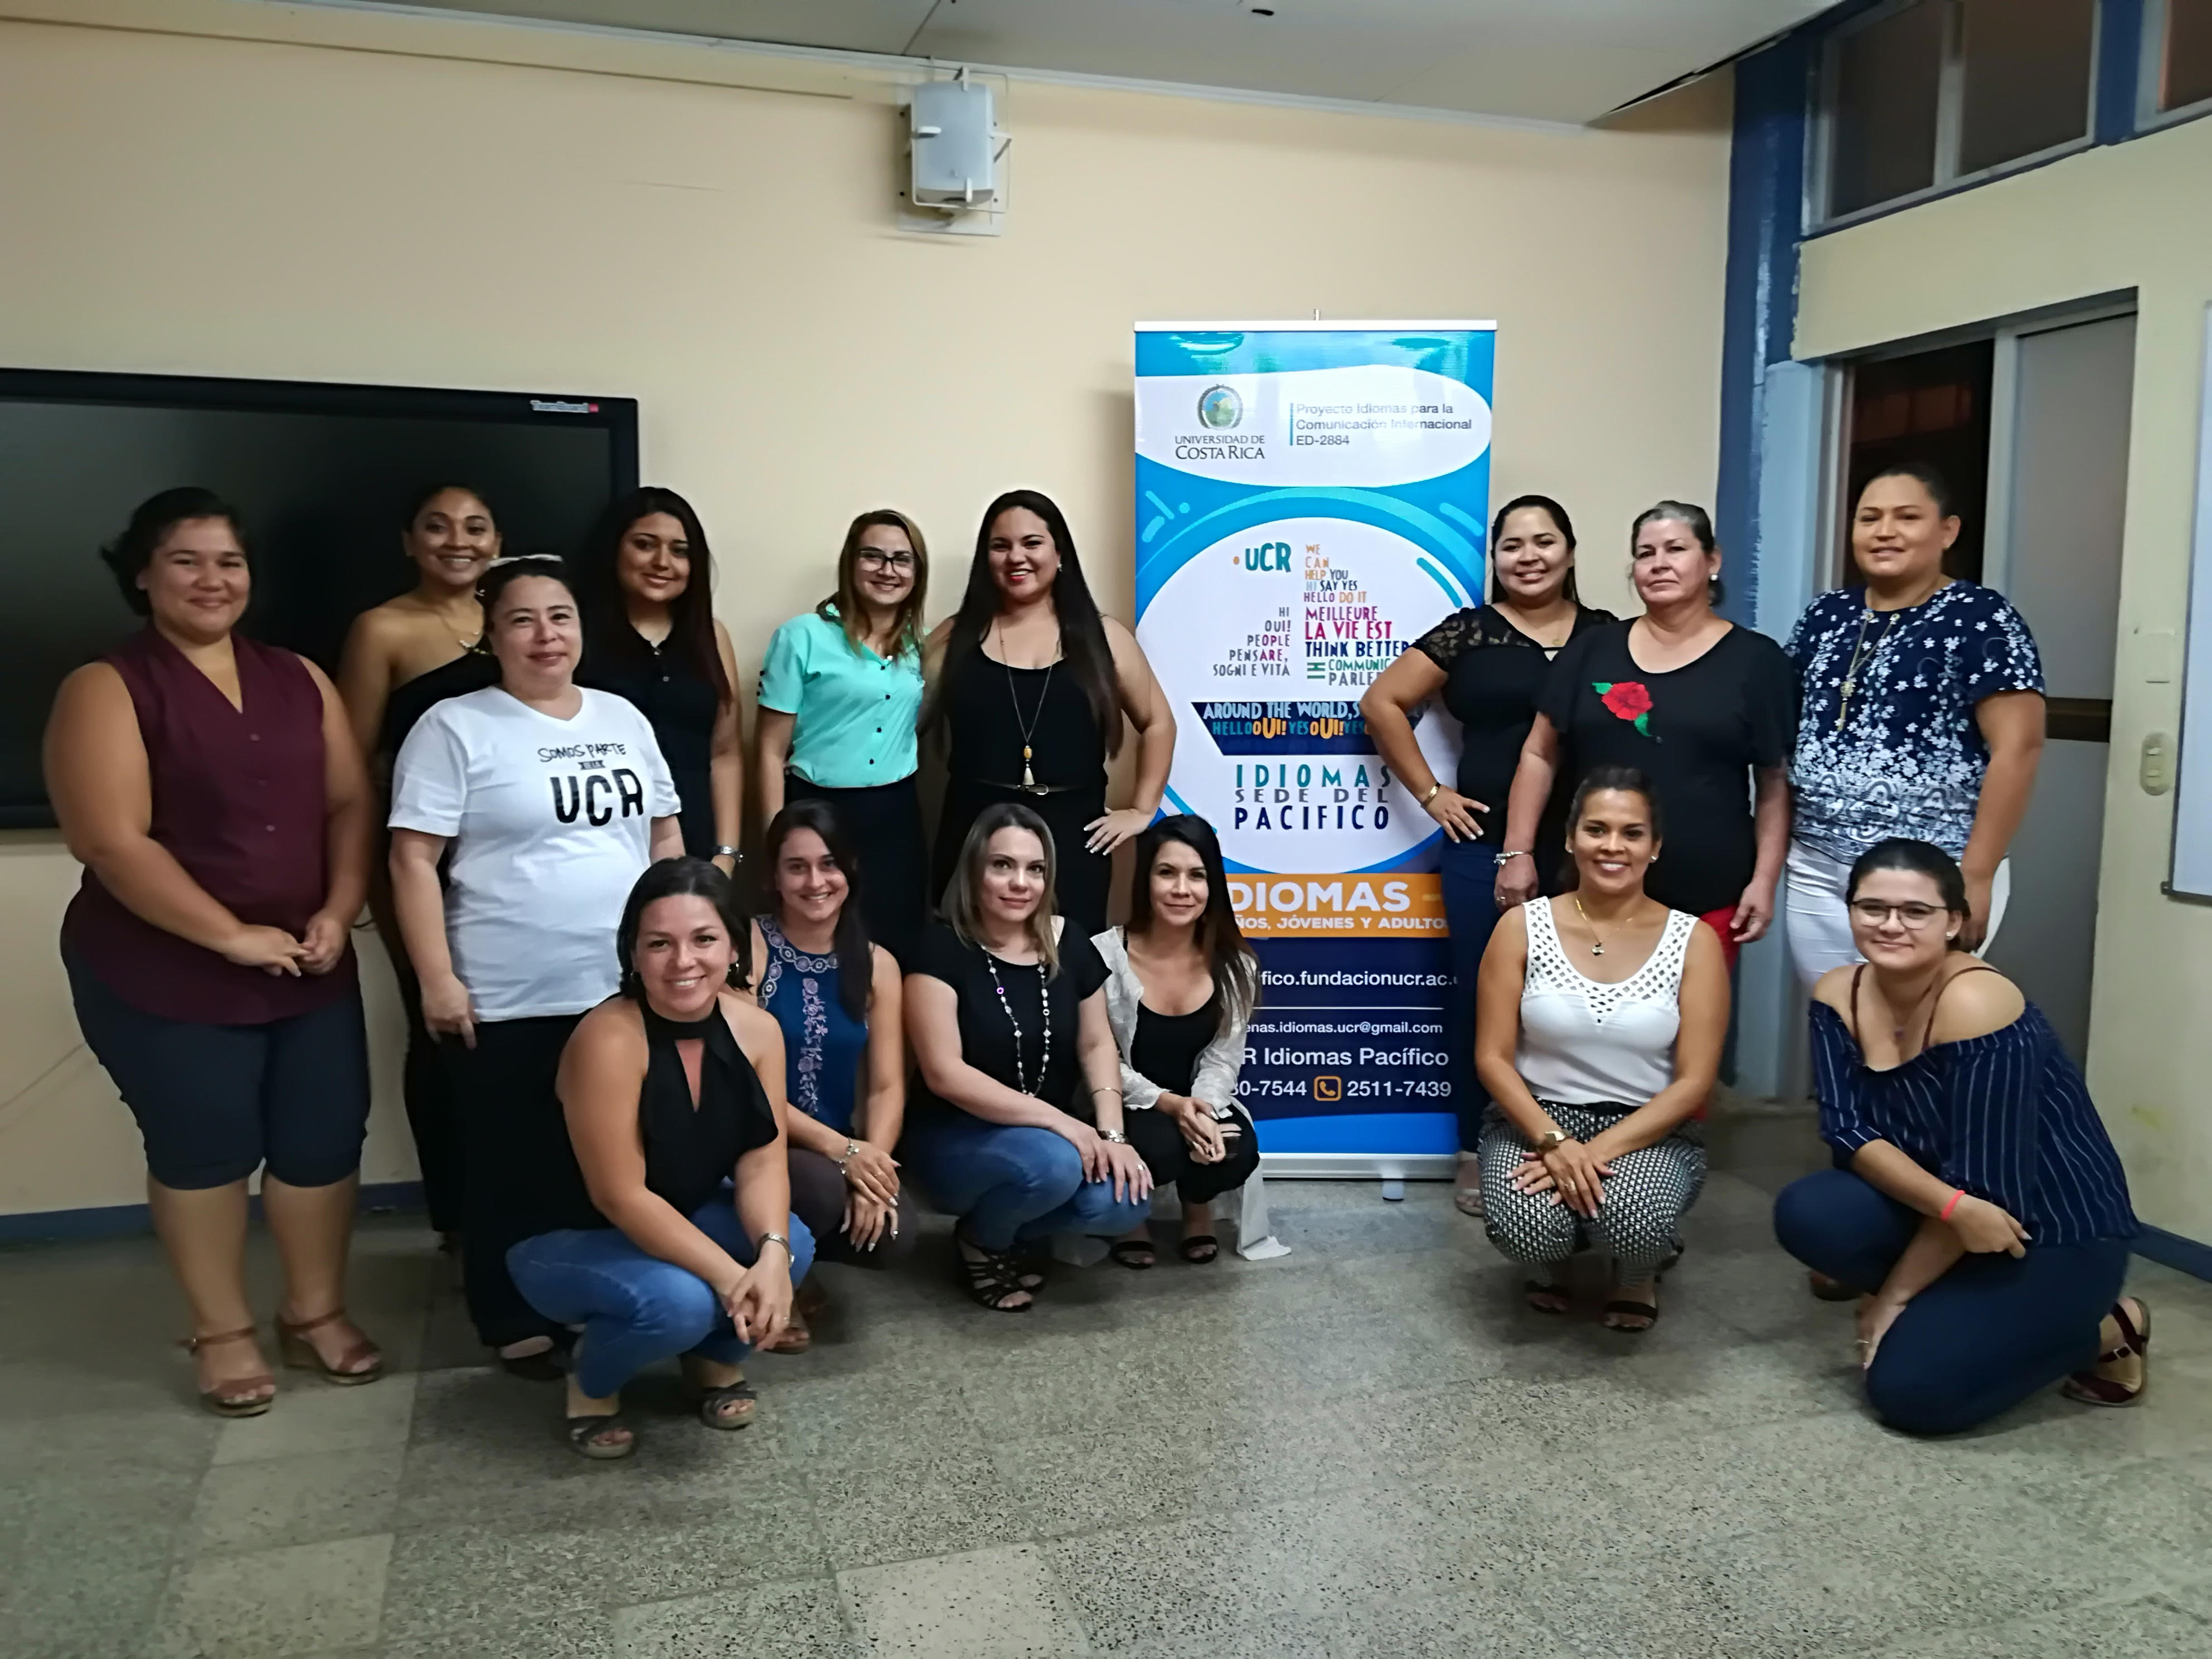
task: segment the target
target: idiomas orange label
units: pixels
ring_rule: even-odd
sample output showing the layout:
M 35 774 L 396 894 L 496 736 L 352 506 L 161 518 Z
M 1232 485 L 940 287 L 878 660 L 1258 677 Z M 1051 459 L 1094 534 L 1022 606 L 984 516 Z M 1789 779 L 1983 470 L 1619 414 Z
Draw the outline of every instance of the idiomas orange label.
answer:
M 1234 874 L 1228 880 L 1230 897 L 1243 932 L 1255 937 L 1441 937 L 1446 931 L 1439 877 L 1432 873 L 1351 875 L 1321 873 L 1250 873 Z

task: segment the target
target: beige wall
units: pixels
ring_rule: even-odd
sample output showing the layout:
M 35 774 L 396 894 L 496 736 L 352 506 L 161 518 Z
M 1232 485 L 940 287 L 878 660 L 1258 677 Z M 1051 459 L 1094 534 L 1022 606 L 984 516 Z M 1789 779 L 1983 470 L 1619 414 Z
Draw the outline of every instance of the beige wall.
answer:
M 1130 324 L 1152 318 L 1493 316 L 1500 323 L 1495 489 L 1555 493 L 1589 528 L 1590 589 L 1601 604 L 1622 596 L 1626 520 L 1659 495 L 1709 497 L 1714 479 L 1729 111 L 1722 80 L 1604 133 L 1428 123 L 1022 82 L 1011 90 L 1014 209 L 1002 240 L 921 240 L 892 229 L 898 118 L 879 78 L 698 48 L 635 46 L 532 31 L 194 0 L 70 0 L 70 15 L 295 38 L 290 43 L 0 21 L 0 363 L 598 392 L 641 399 L 646 477 L 690 492 L 713 531 L 722 571 L 718 600 L 750 674 L 773 627 L 821 595 L 841 528 L 856 510 L 893 503 L 916 514 L 940 550 L 939 601 L 953 592 L 981 503 L 1017 483 L 1058 495 L 1113 609 L 1130 605 Z M 0 838 L 0 933 L 12 942 L 0 1011 L 0 1213 L 135 1201 L 141 1180 L 131 1127 L 77 1039 L 51 943 L 76 870 L 50 836 Z M 388 983 L 372 966 L 380 1100 L 367 1177 L 403 1179 L 412 1169 L 395 1102 Z
M 2180 684 L 2147 680 L 2160 666 L 2137 638 L 2138 629 L 2172 629 L 2185 611 L 2205 306 L 2212 297 L 2212 121 L 2197 121 L 1816 240 L 1804 248 L 1796 356 L 1813 358 L 2120 289 L 2137 290 L 2139 313 L 2110 778 L 2107 786 L 2089 1073 L 2093 1092 L 2123 1153 L 2142 1218 L 2191 1237 L 2212 1240 L 2212 1109 L 2203 1081 L 2212 1070 L 2212 910 L 2166 900 L 2158 890 L 2168 866 L 2173 797 L 2146 795 L 2136 785 L 2138 748 L 2148 732 L 2178 731 Z

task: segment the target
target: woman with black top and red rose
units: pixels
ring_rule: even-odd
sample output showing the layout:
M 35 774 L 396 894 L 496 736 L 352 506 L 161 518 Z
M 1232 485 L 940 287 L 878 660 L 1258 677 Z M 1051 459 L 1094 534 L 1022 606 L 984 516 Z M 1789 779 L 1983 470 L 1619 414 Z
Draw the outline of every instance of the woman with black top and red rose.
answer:
M 1492 601 L 1452 613 L 1421 636 L 1381 674 L 1360 700 L 1367 730 L 1384 761 L 1443 830 L 1442 882 L 1455 983 L 1448 1021 L 1451 1075 L 1461 1129 L 1457 1206 L 1466 1214 L 1481 1213 L 1476 1149 L 1490 1099 L 1474 1066 L 1475 985 L 1483 956 L 1500 912 L 1495 895 L 1498 853 L 1504 846 L 1506 799 L 1551 663 L 1570 641 L 1616 617 L 1578 601 L 1574 570 L 1575 536 L 1566 509 L 1548 497 L 1531 495 L 1510 500 L 1496 515 L 1491 533 Z M 1437 696 L 1462 727 L 1461 758 L 1450 784 L 1435 776 L 1413 734 L 1413 714 Z M 1565 838 L 1565 796 L 1556 789 L 1536 839 L 1547 873 Z
M 1541 817 L 1560 774 L 1577 778 L 1602 765 L 1632 765 L 1650 778 L 1670 832 L 1663 859 L 1654 859 L 1645 889 L 1657 902 L 1698 916 L 1717 930 L 1730 968 L 1740 947 L 1763 936 L 1771 921 L 1789 836 L 1790 799 L 1784 770 L 1796 725 L 1796 672 L 1776 642 L 1715 613 L 1722 557 L 1703 508 L 1667 500 L 1640 514 L 1632 527 L 1632 579 L 1645 609 L 1642 617 L 1589 629 L 1572 641 L 1554 662 L 1514 777 L 1496 885 L 1501 908 L 1534 897 L 1540 884 L 1535 859 Z

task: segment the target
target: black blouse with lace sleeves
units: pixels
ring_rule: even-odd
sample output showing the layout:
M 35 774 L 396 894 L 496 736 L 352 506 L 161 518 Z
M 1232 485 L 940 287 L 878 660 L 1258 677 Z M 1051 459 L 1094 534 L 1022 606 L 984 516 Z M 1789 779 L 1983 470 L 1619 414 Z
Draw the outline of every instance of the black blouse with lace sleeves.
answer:
M 1496 846 L 1503 841 L 1507 798 L 1522 746 L 1530 730 L 1552 658 L 1540 642 L 1516 627 L 1492 605 L 1457 611 L 1414 641 L 1413 647 L 1425 654 L 1447 676 L 1442 702 L 1463 728 L 1462 749 L 1455 786 L 1459 793 L 1484 804 L 1482 840 Z M 1569 638 L 1616 619 L 1608 611 L 1582 606 Z M 1547 831 L 1558 811 L 1547 810 Z

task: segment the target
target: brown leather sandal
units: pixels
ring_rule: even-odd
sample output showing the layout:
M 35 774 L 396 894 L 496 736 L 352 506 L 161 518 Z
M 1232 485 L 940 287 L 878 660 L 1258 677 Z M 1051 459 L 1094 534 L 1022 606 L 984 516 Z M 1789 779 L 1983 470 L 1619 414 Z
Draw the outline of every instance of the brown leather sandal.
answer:
M 2119 1330 L 2122 1340 L 2113 1349 L 2100 1353 L 2095 1367 L 2071 1375 L 2062 1387 L 2062 1394 L 2075 1402 L 2106 1407 L 2128 1407 L 2139 1401 L 2148 1384 L 2148 1350 L 2151 1329 L 2150 1310 L 2140 1297 L 2123 1299 L 2114 1304 L 2110 1313 Z M 2140 1362 L 2136 1381 L 2130 1383 L 2107 1373 L 2109 1369 L 2130 1358 Z M 2128 1311 L 2130 1299 L 2140 1315 L 2140 1326 Z
M 312 1320 L 294 1323 L 277 1315 L 275 1321 L 283 1361 L 286 1367 L 316 1370 L 329 1382 L 342 1386 L 356 1386 L 378 1380 L 385 1372 L 382 1351 L 365 1336 L 344 1352 L 336 1367 L 324 1360 L 319 1350 L 307 1340 L 307 1334 L 346 1318 L 343 1306 Z
M 225 1419 L 244 1419 L 267 1413 L 272 1405 L 276 1386 L 275 1377 L 265 1371 L 242 1377 L 229 1379 L 211 1389 L 199 1391 L 199 1398 L 205 1409 Z M 256 1339 L 258 1328 L 251 1326 L 227 1333 L 184 1338 L 179 1345 L 196 1357 L 204 1347 Z

